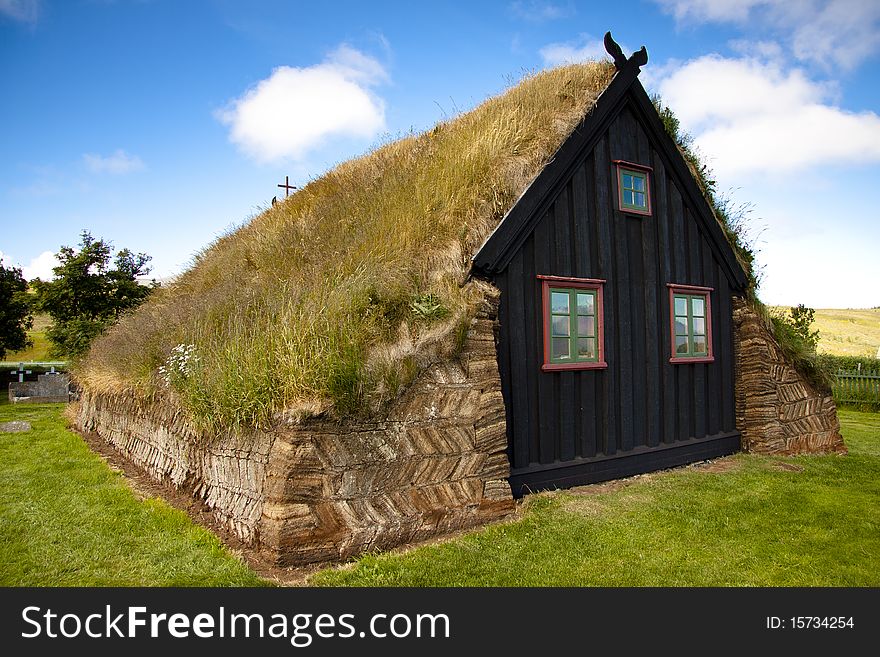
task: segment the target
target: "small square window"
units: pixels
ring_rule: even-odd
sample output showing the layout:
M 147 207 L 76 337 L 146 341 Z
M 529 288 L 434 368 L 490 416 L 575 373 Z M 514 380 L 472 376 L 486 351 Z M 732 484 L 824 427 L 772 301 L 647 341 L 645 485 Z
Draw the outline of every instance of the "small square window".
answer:
M 645 192 L 646 186 L 646 178 L 647 174 L 643 173 L 629 172 L 621 168 L 621 188 L 623 196 L 623 208 L 646 212 L 648 208 L 647 199 Z
M 603 349 L 602 294 L 603 280 L 566 278 L 551 276 L 538 276 L 542 281 L 544 324 L 544 371 L 605 368 Z
M 646 215 L 651 215 L 650 196 L 650 167 L 631 163 L 620 160 L 614 160 L 617 170 L 619 209 L 624 212 Z
M 714 360 L 711 345 L 710 288 L 691 286 L 668 284 L 670 292 L 671 363 L 710 362 Z

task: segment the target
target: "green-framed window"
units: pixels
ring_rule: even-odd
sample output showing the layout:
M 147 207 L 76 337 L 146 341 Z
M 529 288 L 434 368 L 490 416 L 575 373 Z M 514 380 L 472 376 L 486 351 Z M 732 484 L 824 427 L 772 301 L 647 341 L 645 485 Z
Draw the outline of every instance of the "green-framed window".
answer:
M 640 172 L 632 171 L 625 169 L 620 169 L 620 176 L 622 199 L 622 206 L 629 209 L 647 211 L 648 206 L 647 199 L 647 174 Z
M 614 160 L 617 170 L 618 196 L 620 210 L 627 212 L 646 215 L 651 215 L 650 188 L 650 167 L 638 165 L 620 160 Z
M 599 362 L 597 312 L 597 290 L 550 287 L 550 324 L 548 328 L 550 335 L 550 363 Z
M 606 280 L 538 275 L 541 284 L 544 352 L 542 371 L 603 369 L 608 366 L 604 359 L 603 286 Z
M 712 360 L 711 329 L 711 316 L 710 289 L 691 286 L 678 286 L 670 285 L 671 340 L 672 362 L 698 360 L 707 361 Z

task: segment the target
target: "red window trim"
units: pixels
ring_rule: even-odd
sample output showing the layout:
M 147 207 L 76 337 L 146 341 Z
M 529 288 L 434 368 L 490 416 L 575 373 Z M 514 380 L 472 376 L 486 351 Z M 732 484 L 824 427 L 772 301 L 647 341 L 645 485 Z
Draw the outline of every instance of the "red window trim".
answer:
M 541 282 L 541 311 L 543 340 L 543 363 L 541 368 L 543 372 L 554 371 L 607 369 L 608 365 L 604 358 L 604 308 L 603 289 L 606 279 L 577 278 L 546 275 L 536 275 Z M 587 289 L 596 291 L 596 333 L 598 349 L 598 360 L 591 362 L 552 363 L 550 359 L 550 335 L 547 329 L 549 322 L 550 288 L 556 286 L 580 289 Z
M 711 287 L 666 283 L 669 290 L 669 317 L 670 339 L 670 354 L 669 363 L 676 364 L 707 363 L 714 362 L 712 331 L 711 293 L 715 290 Z M 698 357 L 675 357 L 674 298 L 676 293 L 697 295 L 701 294 L 705 296 L 706 321 L 707 327 L 706 335 L 708 356 Z
M 651 175 L 653 171 L 652 167 L 634 163 L 623 160 L 611 160 L 615 165 L 615 175 L 618 194 L 618 209 L 620 212 L 642 216 L 652 216 L 651 191 Z M 647 210 L 643 211 L 630 208 L 625 208 L 623 204 L 620 171 L 621 168 L 634 170 L 646 173 L 646 190 Z

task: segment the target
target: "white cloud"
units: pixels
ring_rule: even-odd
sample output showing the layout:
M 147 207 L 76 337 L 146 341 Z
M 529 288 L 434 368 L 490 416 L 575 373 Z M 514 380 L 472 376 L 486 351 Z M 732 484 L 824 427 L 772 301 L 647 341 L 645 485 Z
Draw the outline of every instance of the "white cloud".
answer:
M 10 256 L 0 251 L 0 262 L 6 267 L 17 267 L 21 269 L 23 277 L 27 280 L 30 281 L 38 277 L 45 281 L 54 278 L 53 268 L 60 264 L 52 251 L 45 251 L 31 260 L 29 264 L 23 266 L 13 261 Z
M 573 43 L 553 43 L 542 47 L 539 51 L 545 66 L 554 66 L 591 60 L 600 60 L 608 57 L 602 39 L 593 39 L 586 35 L 581 35 L 580 41 Z M 624 47 L 624 53 L 629 51 Z
M 269 77 L 261 81 L 215 114 L 219 121 L 230 127 L 230 140 L 249 156 L 262 163 L 302 159 L 306 153 L 327 137 L 342 136 L 370 139 L 385 128 L 384 102 L 371 91 L 372 87 L 388 81 L 388 74 L 377 60 L 343 44 L 319 65 L 302 68 L 282 66 L 275 69 Z
M 44 251 L 39 255 L 32 259 L 29 264 L 22 267 L 23 277 L 29 281 L 38 277 L 45 281 L 54 278 L 53 268 L 59 266 L 60 263 L 53 252 L 49 251 Z
M 691 21 L 696 22 L 727 22 L 731 21 L 742 22 L 747 19 L 750 11 L 757 6 L 771 4 L 773 0 L 655 0 L 668 13 L 672 14 L 679 22 Z
M 40 13 L 40 0 L 0 0 L 0 14 L 14 20 L 29 23 L 34 23 L 38 20 Z
M 576 13 L 574 7 L 570 5 L 562 6 L 547 2 L 542 2 L 535 0 L 525 2 L 517 0 L 510 5 L 509 9 L 515 17 L 531 22 L 538 23 L 565 18 L 572 16 Z
M 139 157 L 127 154 L 124 150 L 120 149 L 107 156 L 103 156 L 95 154 L 84 154 L 82 158 L 85 165 L 91 172 L 98 173 L 123 174 L 143 169 L 144 165 L 142 161 Z
M 877 51 L 880 46 L 880 4 L 874 0 L 869 1 L 857 0 L 839 0 L 827 4 L 806 22 L 795 30 L 792 45 L 795 56 L 803 60 L 810 60 L 822 63 L 830 59 L 846 69 L 851 69 Z
M 737 39 L 729 42 L 728 44 L 733 51 L 745 57 L 755 57 L 767 61 L 781 61 L 783 54 L 783 50 L 779 43 L 772 41 L 754 41 L 743 39 Z
M 835 88 L 812 81 L 799 70 L 785 71 L 775 64 L 767 64 L 751 59 L 731 59 L 710 55 L 687 62 L 659 82 L 658 89 L 665 103 L 673 109 L 685 128 L 694 136 L 697 147 L 708 158 L 717 175 L 721 177 L 760 172 L 775 172 L 831 164 L 880 162 L 880 117 L 874 112 L 849 112 L 828 102 Z
M 802 303 L 814 308 L 864 308 L 876 306 L 880 301 L 880 289 L 871 283 L 880 279 L 880 264 L 874 252 L 879 231 L 858 230 L 858 235 L 836 223 L 819 235 L 785 238 L 771 236 L 760 257 L 767 263 L 766 275 L 761 285 L 760 296 L 765 302 L 775 305 L 791 305 Z M 834 269 L 835 276 L 817 275 L 816 263 L 824 260 Z M 840 280 L 850 280 L 851 284 L 841 285 Z
M 755 32 L 771 30 L 787 40 L 794 56 L 803 61 L 809 61 L 830 70 L 832 64 L 847 69 L 853 68 L 880 49 L 880 3 L 875 0 L 802 0 L 795 2 L 788 0 L 655 0 L 668 13 L 672 14 L 679 23 L 737 23 Z

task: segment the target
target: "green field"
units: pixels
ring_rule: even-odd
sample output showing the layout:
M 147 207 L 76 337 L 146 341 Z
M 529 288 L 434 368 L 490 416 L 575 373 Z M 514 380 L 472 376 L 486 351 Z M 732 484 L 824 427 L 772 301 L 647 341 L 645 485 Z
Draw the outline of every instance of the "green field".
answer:
M 813 329 L 820 332 L 818 351 L 838 355 L 880 357 L 880 308 L 873 309 L 821 309 L 816 311 Z
M 30 347 L 21 351 L 7 353 L 3 359 L 7 362 L 44 362 L 56 360 L 49 357 L 49 352 L 51 344 L 46 337 L 45 332 L 52 322 L 51 317 L 45 313 L 39 313 L 34 316 L 34 323 L 32 329 L 27 333 L 34 344 Z
M 840 411 L 850 455 L 783 458 L 739 455 L 715 462 L 562 493 L 530 496 L 516 519 L 415 549 L 367 556 L 345 567 L 326 569 L 312 576 L 309 583 L 324 586 L 591 586 L 660 585 L 683 586 L 880 586 L 880 414 Z M 121 476 L 90 451 L 79 436 L 65 428 L 61 405 L 5 405 L 0 405 L 0 422 L 16 419 L 30 421 L 34 428 L 28 433 L 0 434 L 0 585 L 170 586 L 175 585 L 234 586 L 265 584 L 262 579 L 221 545 L 217 538 L 159 499 L 138 499 Z

